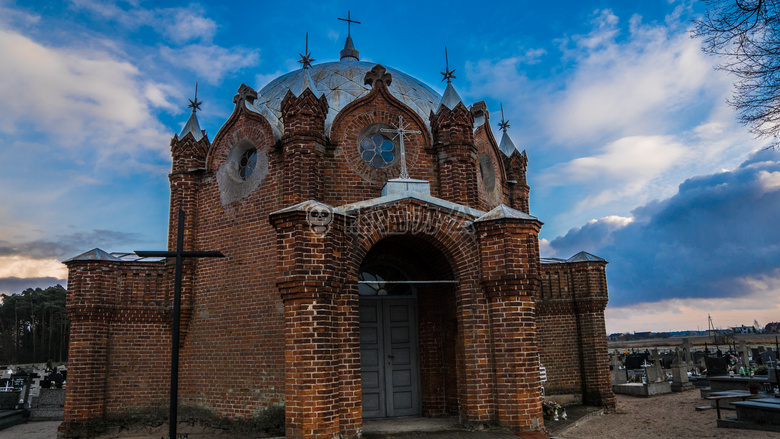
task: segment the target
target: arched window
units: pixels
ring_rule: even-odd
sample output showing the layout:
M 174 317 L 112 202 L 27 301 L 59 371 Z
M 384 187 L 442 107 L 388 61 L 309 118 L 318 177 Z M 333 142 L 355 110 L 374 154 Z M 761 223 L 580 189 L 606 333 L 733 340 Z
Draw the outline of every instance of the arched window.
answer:
M 415 294 L 416 290 L 409 277 L 401 268 L 389 263 L 379 262 L 363 267 L 358 279 L 358 294 L 361 296 L 410 296 Z

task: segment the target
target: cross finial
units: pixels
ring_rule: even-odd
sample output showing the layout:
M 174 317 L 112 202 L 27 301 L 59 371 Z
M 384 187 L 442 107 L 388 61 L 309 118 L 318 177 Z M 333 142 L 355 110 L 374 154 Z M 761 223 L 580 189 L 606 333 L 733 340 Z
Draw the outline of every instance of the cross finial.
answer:
M 410 178 L 407 170 L 405 154 L 404 134 L 421 134 L 420 130 L 411 130 L 406 127 L 403 120 L 403 116 L 399 115 L 399 121 L 398 126 L 391 129 L 381 128 L 380 131 L 390 133 L 394 133 L 399 138 L 401 169 L 399 179 L 408 179 Z
M 302 63 L 303 67 L 303 69 L 307 69 L 311 67 L 311 63 L 316 60 L 313 58 L 311 58 L 311 54 L 308 50 L 308 31 L 306 34 L 306 39 L 304 55 L 299 53 L 302 59 L 297 62 Z
M 192 108 L 192 113 L 194 114 L 198 110 L 200 110 L 200 105 L 204 102 L 200 101 L 200 103 L 197 99 L 197 87 L 198 85 L 196 81 L 195 95 L 194 100 L 190 99 L 188 99 L 190 103 L 187 108 Z
M 502 118 L 498 125 L 505 134 L 507 130 L 510 126 L 509 121 L 504 119 L 504 116 L 503 105 L 501 102 L 501 108 Z
M 360 24 L 360 22 L 351 19 L 351 12 L 352 11 L 348 10 L 348 16 L 346 19 L 342 18 L 339 17 L 338 20 L 346 21 L 348 24 L 348 37 L 351 36 L 351 24 L 353 23 Z
M 456 78 L 454 74 L 455 70 L 456 69 L 454 69 L 450 71 L 448 65 L 448 58 L 447 49 L 445 45 L 445 71 L 440 73 L 445 76 L 444 77 L 441 81 L 447 80 L 447 83 L 451 83 L 451 79 Z

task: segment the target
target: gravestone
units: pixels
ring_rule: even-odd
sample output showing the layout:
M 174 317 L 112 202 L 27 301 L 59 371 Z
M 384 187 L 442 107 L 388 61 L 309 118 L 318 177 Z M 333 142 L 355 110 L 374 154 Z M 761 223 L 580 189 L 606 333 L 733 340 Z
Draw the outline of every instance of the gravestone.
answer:
M 648 360 L 649 353 L 632 353 L 627 355 L 625 361 L 626 369 L 638 369 L 642 368 L 643 363 Z
M 683 338 L 683 342 L 679 346 L 682 357 L 682 361 L 686 363 L 690 371 L 693 368 L 694 364 L 693 352 L 692 351 L 693 346 L 690 342 L 688 338 Z
M 776 353 L 773 351 L 764 351 L 759 354 L 759 358 L 762 365 L 766 365 L 770 368 L 774 368 L 777 363 Z
M 750 359 L 750 353 L 745 341 L 743 340 L 741 341 L 740 342 L 740 347 L 739 351 L 741 356 L 742 366 L 747 367 L 745 368 L 749 367 Z
M 688 363 L 683 358 L 683 354 L 681 353 L 679 348 L 677 348 L 677 358 L 671 365 L 672 377 L 671 390 L 674 392 L 680 392 L 690 390 L 694 388 L 693 384 L 688 380 Z
M 646 368 L 646 372 L 647 380 L 648 384 L 653 383 L 658 383 L 666 381 L 666 377 L 665 373 L 662 369 L 661 365 L 661 361 L 663 357 L 658 352 L 657 348 L 654 348 L 649 358 L 653 362 L 651 366 Z
M 729 361 L 728 357 L 721 356 L 719 357 L 705 357 L 705 362 L 708 376 L 719 376 L 728 375 L 728 371 Z
M 611 381 L 613 385 L 620 384 L 625 384 L 627 381 L 627 376 L 626 369 L 620 369 L 620 362 L 617 356 L 613 356 L 610 360 L 611 370 Z

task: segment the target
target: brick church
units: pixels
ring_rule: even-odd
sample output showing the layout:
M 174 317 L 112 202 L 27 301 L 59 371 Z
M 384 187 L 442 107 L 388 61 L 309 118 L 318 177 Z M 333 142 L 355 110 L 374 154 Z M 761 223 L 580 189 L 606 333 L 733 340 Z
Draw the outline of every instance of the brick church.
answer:
M 258 91 L 242 84 L 234 98 L 235 109 L 211 141 L 197 123 L 197 98 L 188 123 L 171 142 L 169 249 L 176 248 L 177 210 L 185 211 L 183 248 L 190 251 L 219 250 L 225 258 L 188 259 L 183 267 L 178 402 L 228 420 L 253 419 L 272 407 L 284 406 L 287 438 L 360 437 L 364 419 L 409 416 L 458 416 L 462 424 L 495 424 L 517 431 L 543 431 L 542 396 L 562 402 L 614 406 L 609 374 L 604 314 L 608 298 L 604 259 L 582 252 L 567 260 L 540 259 L 538 235 L 543 223 L 530 214 L 526 151 L 517 150 L 504 128 L 498 143 L 485 101 L 466 104 L 456 92 L 449 69 L 444 95 L 392 67 L 361 61 L 350 36 L 337 61 L 314 64 L 308 54 L 302 56 L 302 68 L 275 79 Z M 145 258 L 95 249 L 68 260 L 68 310 L 71 321 L 70 360 L 62 437 L 76 437 L 93 423 L 168 407 L 174 273 L 172 260 Z

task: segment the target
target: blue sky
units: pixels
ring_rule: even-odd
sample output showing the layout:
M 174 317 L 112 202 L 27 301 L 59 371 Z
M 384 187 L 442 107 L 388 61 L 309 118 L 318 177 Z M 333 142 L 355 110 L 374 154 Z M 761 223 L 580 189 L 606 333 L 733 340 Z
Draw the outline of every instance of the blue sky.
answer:
M 568 257 L 582 249 L 607 258 L 610 299 L 607 315 L 608 332 L 705 328 L 710 313 L 718 327 L 780 320 L 780 233 L 775 223 L 780 214 L 780 153 L 760 150 L 766 143 L 753 139 L 726 104 L 734 79 L 712 68 L 719 61 L 700 52 L 700 42 L 689 36 L 691 21 L 704 11 L 701 2 L 655 0 L 623 1 L 495 2 L 483 5 L 469 1 L 368 3 L 307 1 L 291 2 L 166 2 L 120 1 L 0 2 L 0 164 L 0 293 L 65 282 L 66 272 L 60 261 L 97 246 L 108 251 L 162 249 L 166 245 L 171 137 L 180 130 L 189 115 L 186 105 L 198 81 L 198 98 L 204 101 L 198 119 L 211 139 L 232 111 L 232 98 L 241 82 L 258 89 L 273 78 L 298 68 L 306 31 L 315 63 L 337 60 L 348 30 L 340 18 L 350 12 L 361 24 L 352 26 L 352 36 L 362 59 L 396 67 L 443 92 L 444 46 L 456 76 L 453 84 L 467 105 L 485 99 L 496 131 L 502 102 L 514 144 L 528 152 L 532 213 L 544 222 L 541 246 L 544 256 Z

